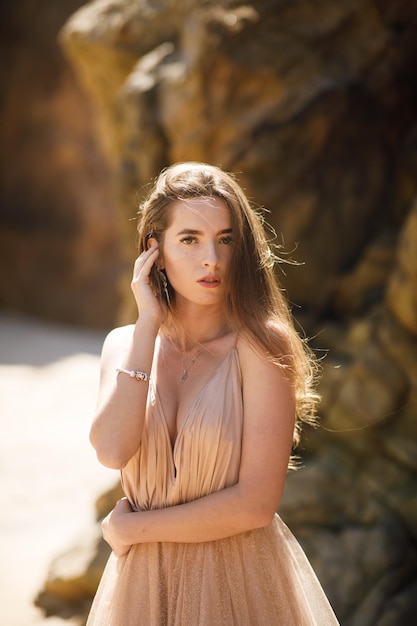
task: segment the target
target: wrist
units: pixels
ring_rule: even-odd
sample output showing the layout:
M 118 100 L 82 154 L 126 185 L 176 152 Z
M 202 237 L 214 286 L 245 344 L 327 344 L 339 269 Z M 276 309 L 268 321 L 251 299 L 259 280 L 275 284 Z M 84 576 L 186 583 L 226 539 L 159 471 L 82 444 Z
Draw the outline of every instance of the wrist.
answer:
M 146 331 L 146 333 L 157 335 L 161 324 L 161 320 L 159 316 L 155 314 L 149 313 L 143 313 L 139 315 L 139 316 L 135 324 L 135 332 L 138 331 L 142 332 Z
M 115 521 L 117 530 L 117 534 L 121 542 L 125 545 L 132 545 L 137 542 L 133 540 L 132 533 L 132 522 L 136 525 L 138 521 L 137 518 L 138 516 L 136 511 L 134 518 L 132 514 L 133 511 L 128 512 L 121 512 Z

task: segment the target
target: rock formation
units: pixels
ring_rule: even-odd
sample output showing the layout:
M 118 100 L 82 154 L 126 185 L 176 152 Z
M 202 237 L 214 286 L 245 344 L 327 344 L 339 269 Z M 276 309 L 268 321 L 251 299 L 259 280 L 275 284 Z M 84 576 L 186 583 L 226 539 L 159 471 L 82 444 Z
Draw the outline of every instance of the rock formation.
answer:
M 70 14 L 82 4 L 81 0 L 17 0 L 3 0 L 0 7 L 1 53 L 0 61 L 1 97 L 0 152 L 0 306 L 52 319 L 94 327 L 108 327 L 114 322 L 119 300 L 117 283 L 122 267 L 112 189 L 109 183 L 109 168 L 99 148 L 94 130 L 94 115 L 88 100 L 78 83 L 57 42 L 57 33 Z
M 303 265 L 284 264 L 281 279 L 297 309 L 297 315 L 318 348 L 329 352 L 323 362 L 323 428 L 305 433 L 304 469 L 290 476 L 280 511 L 306 549 L 343 626 L 387 626 L 411 623 L 417 612 L 417 554 L 416 550 L 417 492 L 416 394 L 417 376 L 417 181 L 416 4 L 401 1 L 355 0 L 309 2 L 189 0 L 96 0 L 79 9 L 67 22 L 61 36 L 62 44 L 97 112 L 102 145 L 114 176 L 125 257 L 134 259 L 134 224 L 129 222 L 144 187 L 163 167 L 177 160 L 205 160 L 235 172 L 252 199 L 270 210 L 269 220 L 281 235 L 287 253 Z M 127 285 L 120 319 L 131 319 L 133 311 Z
M 99 109 L 103 141 L 114 162 L 122 209 L 131 217 L 134 196 L 163 166 L 178 160 L 206 160 L 239 174 L 251 198 L 271 211 L 271 222 L 283 236 L 287 251 L 297 246 L 296 257 L 306 268 L 288 267 L 283 281 L 293 300 L 307 312 L 321 314 L 333 305 L 334 288 L 341 275 L 352 270 L 369 246 L 391 236 L 391 246 L 415 192 L 412 127 L 415 120 L 415 95 L 412 88 L 414 49 L 411 26 L 414 10 L 393 6 L 388 10 L 376 1 L 321 2 L 317 11 L 309 2 L 282 3 L 262 2 L 244 4 L 237 2 L 137 2 L 112 0 L 90 3 L 69 20 L 62 35 L 65 47 Z

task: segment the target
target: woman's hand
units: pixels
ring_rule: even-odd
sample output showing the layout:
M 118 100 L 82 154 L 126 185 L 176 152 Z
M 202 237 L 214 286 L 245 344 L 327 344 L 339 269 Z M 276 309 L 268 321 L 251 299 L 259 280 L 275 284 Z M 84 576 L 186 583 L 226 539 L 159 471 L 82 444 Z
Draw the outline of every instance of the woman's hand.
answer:
M 156 297 L 152 291 L 150 284 L 150 273 L 153 266 L 157 261 L 159 254 L 159 243 L 154 239 L 149 249 L 142 252 L 135 262 L 131 286 L 136 302 L 139 314 L 142 316 L 147 315 L 161 322 L 164 316 L 165 312 L 161 303 L 160 299 Z
M 132 513 L 132 509 L 126 497 L 122 499 L 118 501 L 115 507 L 103 520 L 101 526 L 103 534 L 103 537 L 110 546 L 117 557 L 121 557 L 128 553 L 132 545 L 123 544 L 120 538 L 120 532 L 118 529 L 122 518 L 127 514 Z

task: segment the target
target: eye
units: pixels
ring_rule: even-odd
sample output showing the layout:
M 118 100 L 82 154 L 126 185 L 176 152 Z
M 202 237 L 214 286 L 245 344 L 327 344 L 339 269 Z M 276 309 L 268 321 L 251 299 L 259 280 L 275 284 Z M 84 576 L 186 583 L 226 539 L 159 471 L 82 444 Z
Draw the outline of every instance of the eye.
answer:
M 229 245 L 233 243 L 233 240 L 231 236 L 230 235 L 226 235 L 222 237 L 221 236 L 220 241 L 219 239 L 220 243 L 227 245 Z
M 186 245 L 190 245 L 196 242 L 197 241 L 196 237 L 189 235 L 186 236 L 180 239 L 180 242 Z

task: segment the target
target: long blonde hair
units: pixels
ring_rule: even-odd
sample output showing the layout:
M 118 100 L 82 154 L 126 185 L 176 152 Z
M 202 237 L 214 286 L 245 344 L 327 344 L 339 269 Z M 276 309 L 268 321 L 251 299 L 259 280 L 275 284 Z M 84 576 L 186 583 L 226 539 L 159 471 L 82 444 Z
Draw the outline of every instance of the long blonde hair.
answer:
M 234 176 L 214 166 L 195 162 L 187 162 L 173 165 L 162 171 L 150 193 L 140 207 L 138 225 L 139 253 L 147 248 L 147 240 L 150 235 L 162 242 L 164 233 L 170 224 L 171 216 L 170 206 L 174 201 L 198 197 L 216 197 L 224 201 L 230 210 L 232 221 L 233 245 L 229 271 L 229 291 L 227 305 L 228 323 L 235 329 L 246 329 L 249 338 L 264 349 L 269 359 L 282 368 L 294 387 L 296 400 L 296 422 L 293 441 L 294 447 L 298 445 L 302 423 L 314 424 L 316 420 L 316 409 L 319 397 L 315 390 L 316 375 L 318 370 L 317 363 L 307 344 L 296 331 L 287 300 L 273 270 L 278 259 L 267 237 L 264 220 L 261 212 L 253 208 Z M 151 284 L 156 294 L 161 292 L 160 275 L 154 270 L 151 274 Z M 168 283 L 169 296 L 172 307 L 171 313 L 175 315 L 175 294 Z

